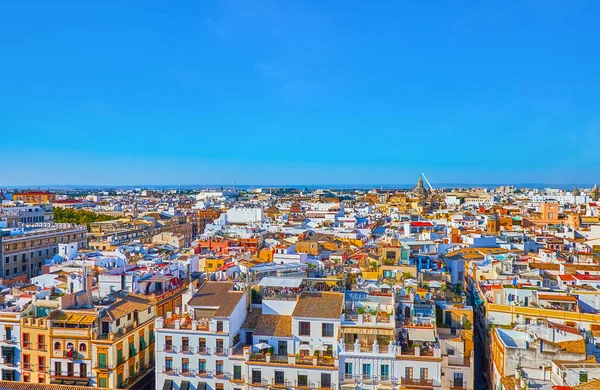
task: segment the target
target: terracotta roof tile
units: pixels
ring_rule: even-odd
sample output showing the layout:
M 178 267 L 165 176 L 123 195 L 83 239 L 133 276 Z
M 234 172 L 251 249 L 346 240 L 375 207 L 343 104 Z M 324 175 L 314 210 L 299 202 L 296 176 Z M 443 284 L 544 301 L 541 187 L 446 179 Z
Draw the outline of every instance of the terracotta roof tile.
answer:
M 215 317 L 229 317 L 244 294 L 244 292 L 232 290 L 235 283 L 231 282 L 210 282 L 210 281 L 203 284 L 195 295 L 188 303 L 189 306 L 198 307 L 218 308 L 213 315 Z
M 340 319 L 344 299 L 344 295 L 342 293 L 332 292 L 309 292 L 305 291 L 300 296 L 292 315 L 293 317 L 316 318 Z
M 262 315 L 259 320 L 254 332 L 254 335 L 261 336 L 288 337 L 292 337 L 292 320 L 291 316 L 271 315 Z

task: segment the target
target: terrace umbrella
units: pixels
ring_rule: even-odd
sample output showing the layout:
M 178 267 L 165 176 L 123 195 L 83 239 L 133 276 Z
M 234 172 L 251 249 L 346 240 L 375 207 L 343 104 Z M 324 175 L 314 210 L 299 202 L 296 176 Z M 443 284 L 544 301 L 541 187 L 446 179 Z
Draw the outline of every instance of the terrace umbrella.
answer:
M 390 286 L 386 284 L 383 284 L 379 286 L 379 288 L 384 289 L 388 289 L 392 288 Z
M 253 346 L 260 351 L 265 349 L 269 349 L 271 346 L 269 344 L 263 343 L 259 343 Z
M 317 345 L 313 347 L 313 351 L 319 351 L 323 352 L 327 351 L 327 348 L 325 346 L 321 345 Z
M 305 344 L 301 344 L 299 347 L 300 352 L 301 351 L 305 350 L 306 351 L 310 351 L 310 346 Z

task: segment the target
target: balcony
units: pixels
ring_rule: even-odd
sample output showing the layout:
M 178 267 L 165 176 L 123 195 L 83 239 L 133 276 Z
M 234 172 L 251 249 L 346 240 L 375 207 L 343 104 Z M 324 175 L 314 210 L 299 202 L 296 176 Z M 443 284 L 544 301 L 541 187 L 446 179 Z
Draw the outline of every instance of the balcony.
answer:
M 8 356 L 2 356 L 0 359 L 0 363 L 4 365 L 10 366 L 14 366 L 18 364 L 18 360 L 13 358 L 15 357 L 11 355 L 6 355 Z
M 163 347 L 163 352 L 177 353 L 177 348 L 175 347 L 171 344 L 164 344 Z
M 310 355 L 304 356 L 296 355 L 295 363 L 299 365 L 310 365 L 331 366 L 335 366 L 335 359 L 331 356 L 308 356 Z
M 406 378 L 401 378 L 401 383 L 402 385 L 413 386 L 432 387 L 434 385 L 433 380 L 434 379 L 426 379 Z
M 11 345 L 17 344 L 19 341 L 19 337 L 9 336 L 8 335 L 1 338 L 0 337 L 0 342 L 3 343 Z
M 258 387 L 266 387 L 270 384 L 269 383 L 267 379 L 258 378 L 254 377 L 252 379 L 251 377 L 251 382 L 249 385 L 249 386 Z
M 278 388 L 285 389 L 293 386 L 293 384 L 291 381 L 287 380 L 280 380 L 274 379 L 273 378 L 271 387 L 274 388 Z
M 181 353 L 188 354 L 192 354 L 194 353 L 194 349 L 188 345 L 182 345 L 179 350 L 180 350 Z
M 466 381 L 452 380 L 450 382 L 450 390 L 464 390 L 467 388 L 467 384 Z
M 241 375 L 235 376 L 237 375 L 234 375 L 230 376 L 230 381 L 234 383 L 244 383 L 245 381 L 245 377 Z

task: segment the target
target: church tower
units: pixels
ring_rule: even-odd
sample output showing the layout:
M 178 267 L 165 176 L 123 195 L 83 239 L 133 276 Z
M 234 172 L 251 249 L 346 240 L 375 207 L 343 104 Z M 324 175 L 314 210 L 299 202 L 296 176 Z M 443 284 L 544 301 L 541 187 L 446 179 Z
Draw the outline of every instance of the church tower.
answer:
M 500 229 L 499 222 L 499 218 L 495 211 L 490 215 L 487 220 L 487 233 L 490 234 L 496 235 L 498 234 Z

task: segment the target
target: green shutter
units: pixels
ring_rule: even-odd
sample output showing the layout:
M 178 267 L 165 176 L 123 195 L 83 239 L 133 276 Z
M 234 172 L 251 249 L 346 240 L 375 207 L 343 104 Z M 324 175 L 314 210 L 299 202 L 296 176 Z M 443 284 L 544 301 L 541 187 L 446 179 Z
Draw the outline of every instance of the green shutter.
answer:
M 99 367 L 102 368 L 107 368 L 107 355 L 104 353 L 100 354 L 99 355 Z M 102 385 L 101 387 L 103 387 Z

